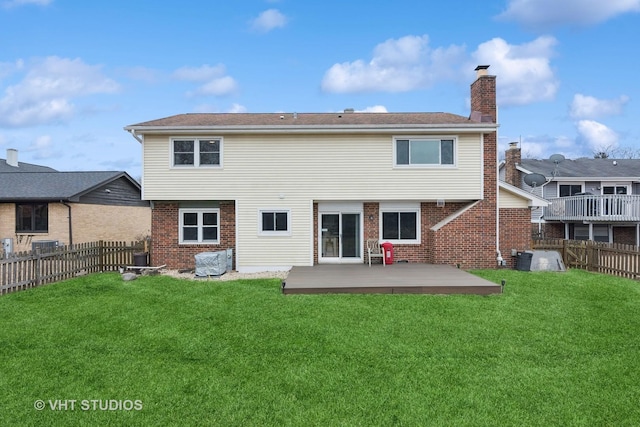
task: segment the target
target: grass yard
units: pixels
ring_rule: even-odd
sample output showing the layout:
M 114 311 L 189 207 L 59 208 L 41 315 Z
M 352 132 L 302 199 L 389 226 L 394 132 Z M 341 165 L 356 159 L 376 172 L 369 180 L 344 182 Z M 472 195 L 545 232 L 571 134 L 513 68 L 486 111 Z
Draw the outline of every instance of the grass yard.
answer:
M 496 282 L 506 279 L 505 294 L 490 296 L 370 295 L 282 295 L 278 279 L 228 282 L 184 281 L 164 276 L 144 277 L 124 283 L 118 274 L 98 274 L 0 297 L 0 426 L 150 425 L 291 426 L 510 426 L 631 426 L 640 424 L 640 283 L 574 270 L 563 274 L 510 271 L 476 271 L 480 276 Z

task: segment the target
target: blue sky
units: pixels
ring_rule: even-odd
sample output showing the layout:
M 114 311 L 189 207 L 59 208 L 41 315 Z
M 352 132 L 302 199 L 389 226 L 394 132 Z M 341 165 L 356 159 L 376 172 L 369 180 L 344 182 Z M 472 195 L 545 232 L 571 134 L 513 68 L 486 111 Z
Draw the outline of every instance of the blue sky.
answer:
M 477 64 L 490 64 L 490 73 L 497 75 L 501 153 L 510 141 L 521 141 L 524 156 L 544 159 L 557 152 L 573 159 L 603 149 L 621 152 L 640 149 L 640 48 L 640 0 L 452 0 L 445 2 L 397 0 L 391 2 L 270 0 L 207 1 L 193 0 L 174 1 L 0 0 L 0 158 L 5 158 L 6 148 L 18 148 L 20 161 L 44 165 L 61 170 L 125 170 L 138 179 L 141 174 L 141 149 L 139 143 L 123 130 L 124 126 L 177 114 L 192 112 L 337 112 L 346 108 L 374 112 L 442 111 L 468 116 L 469 88 Z

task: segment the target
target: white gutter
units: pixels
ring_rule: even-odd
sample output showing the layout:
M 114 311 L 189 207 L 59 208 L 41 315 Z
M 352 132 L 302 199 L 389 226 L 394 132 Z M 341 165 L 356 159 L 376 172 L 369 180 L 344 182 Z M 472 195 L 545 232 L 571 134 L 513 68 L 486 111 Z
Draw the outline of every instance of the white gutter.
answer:
M 311 132 L 332 133 L 342 133 L 346 132 L 355 133 L 363 132 L 370 133 L 379 133 L 397 132 L 408 133 L 441 131 L 439 132 L 473 133 L 484 132 L 497 129 L 497 125 L 484 126 L 480 124 L 466 125 L 404 125 L 357 125 L 353 126 L 343 125 L 303 126 L 289 126 L 285 125 L 279 126 L 173 126 L 130 126 L 123 128 L 129 132 L 138 140 L 138 136 L 134 133 L 174 134 L 178 133 L 187 134 L 200 134 L 204 132 L 249 133 L 307 133 Z

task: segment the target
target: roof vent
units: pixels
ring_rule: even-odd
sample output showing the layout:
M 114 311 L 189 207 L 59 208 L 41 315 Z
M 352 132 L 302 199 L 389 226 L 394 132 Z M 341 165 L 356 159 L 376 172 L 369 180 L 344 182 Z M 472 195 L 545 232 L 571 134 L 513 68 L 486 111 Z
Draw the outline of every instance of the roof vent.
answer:
M 344 108 L 344 113 L 353 113 L 355 112 L 354 108 L 346 108 L 345 110 Z

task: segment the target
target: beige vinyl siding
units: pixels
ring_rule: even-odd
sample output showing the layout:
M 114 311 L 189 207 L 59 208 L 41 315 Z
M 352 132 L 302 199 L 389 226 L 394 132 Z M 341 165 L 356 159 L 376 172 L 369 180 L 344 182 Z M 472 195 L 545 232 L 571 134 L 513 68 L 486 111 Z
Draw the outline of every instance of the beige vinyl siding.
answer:
M 528 200 L 522 197 L 516 195 L 505 190 L 500 187 L 499 194 L 499 208 L 528 208 Z
M 386 136 L 374 135 L 295 135 L 253 136 L 233 135 L 223 136 L 223 168 L 171 168 L 170 137 L 145 135 L 144 150 L 144 200 L 181 200 L 222 199 L 235 200 L 269 195 L 276 196 L 283 193 L 290 197 L 319 200 L 477 200 L 482 193 L 482 153 L 479 135 L 460 135 L 456 142 L 456 167 L 404 168 L 393 168 L 393 135 Z
M 184 135 L 145 135 L 144 144 L 143 199 L 148 200 L 236 200 L 236 253 L 239 268 L 264 267 L 276 267 L 313 264 L 313 233 L 312 202 L 317 201 L 394 201 L 477 200 L 482 195 L 482 147 L 480 135 L 458 135 L 455 155 L 457 164 L 453 167 L 409 168 L 394 168 L 393 149 L 393 135 L 239 135 L 203 134 L 198 137 L 222 137 L 223 168 L 171 168 L 171 137 L 180 137 Z M 290 210 L 291 236 L 259 236 L 259 209 L 281 208 Z M 456 136 L 438 134 L 438 138 Z
M 312 222 L 312 207 L 310 203 L 299 200 L 278 199 L 257 197 L 252 199 L 237 201 L 236 210 L 238 228 L 236 250 L 239 267 L 256 266 L 279 267 L 297 265 L 312 265 L 312 259 L 310 243 L 313 235 Z M 260 235 L 258 214 L 261 209 L 289 209 L 291 233 L 286 236 L 270 236 Z

